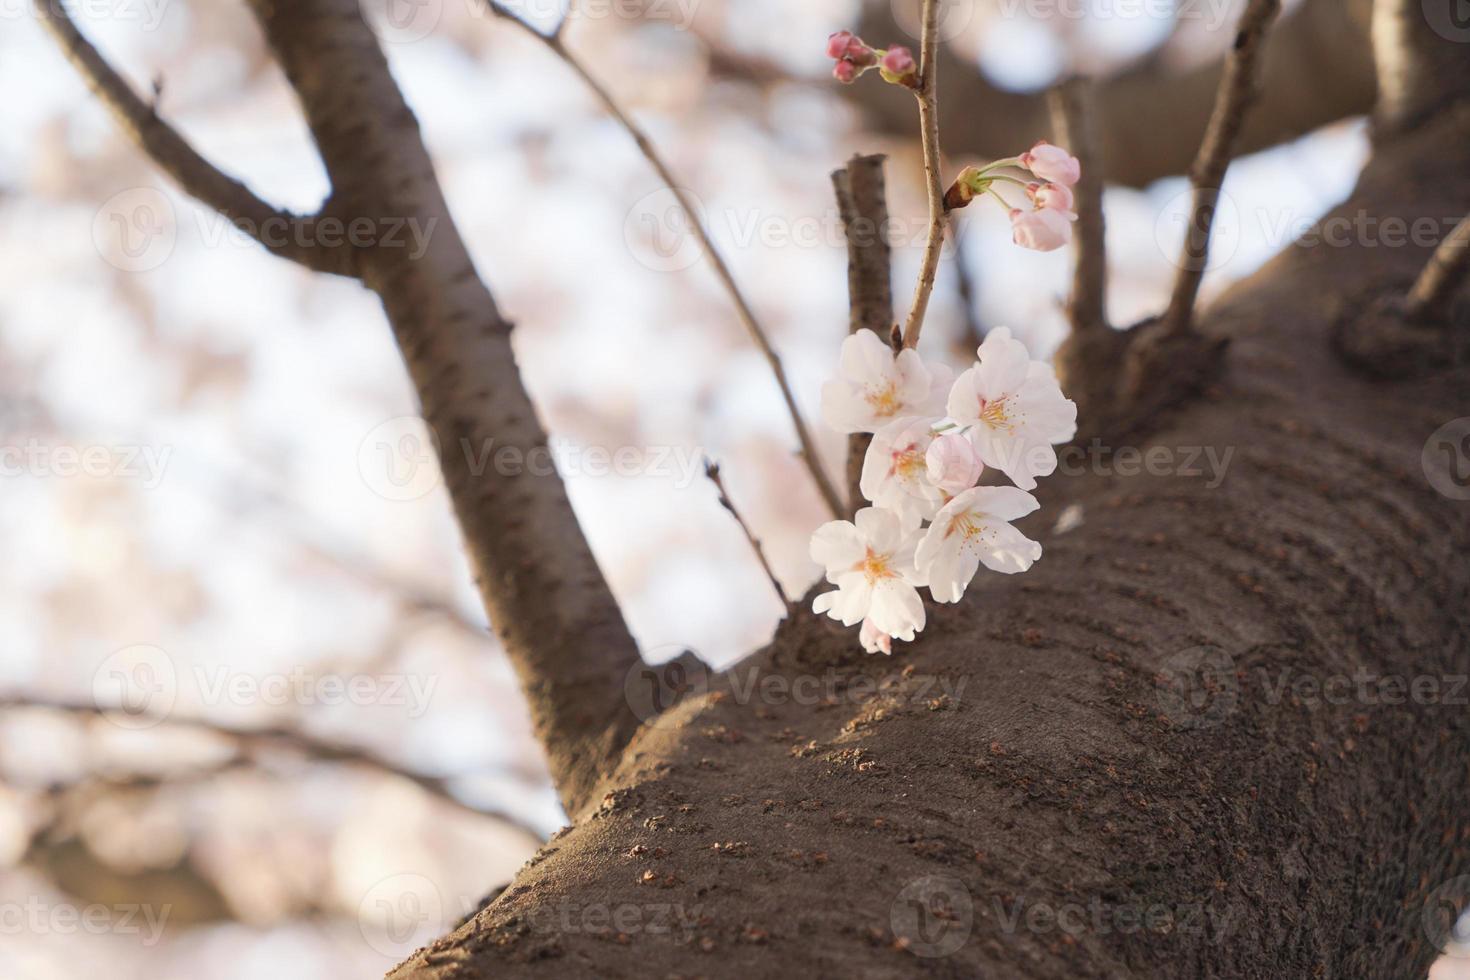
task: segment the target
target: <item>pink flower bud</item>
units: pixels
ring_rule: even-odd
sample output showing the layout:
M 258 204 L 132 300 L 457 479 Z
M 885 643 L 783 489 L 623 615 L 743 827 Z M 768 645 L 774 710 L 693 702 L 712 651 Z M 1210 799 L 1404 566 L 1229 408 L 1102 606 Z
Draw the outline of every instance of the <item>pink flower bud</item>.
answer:
M 1068 243 L 1072 236 L 1071 223 L 1067 216 L 1055 210 L 1045 209 L 1026 211 L 1015 209 L 1010 214 L 1013 230 L 1013 242 L 1023 247 L 1039 251 L 1052 251 Z
M 952 497 L 975 486 L 984 468 L 968 437 L 952 433 L 937 437 L 929 446 L 925 456 L 928 481 Z
M 833 71 L 834 77 L 839 81 L 845 84 L 850 84 L 855 80 L 858 74 L 858 70 L 852 62 L 844 60 L 836 62 Z
M 860 631 L 860 641 L 864 650 L 869 653 L 876 653 L 881 652 L 888 655 L 892 654 L 892 637 L 878 629 L 870 618 L 865 618 L 862 623 Z
M 881 62 L 882 68 L 893 75 L 904 76 L 911 74 L 916 71 L 916 64 L 909 49 L 903 46 L 895 46 L 888 49 Z
M 1022 165 L 1043 180 L 1069 186 L 1075 184 L 1080 177 L 1080 162 L 1066 150 L 1052 145 L 1043 140 L 1019 158 Z
M 852 32 L 844 30 L 831 34 L 828 39 L 826 53 L 829 58 L 842 59 L 847 55 L 850 43 L 856 39 Z
M 1075 201 L 1073 192 L 1069 187 L 1063 184 L 1048 183 L 1048 184 L 1033 184 L 1027 187 L 1027 193 L 1037 209 L 1051 209 L 1064 214 L 1075 221 L 1074 205 Z

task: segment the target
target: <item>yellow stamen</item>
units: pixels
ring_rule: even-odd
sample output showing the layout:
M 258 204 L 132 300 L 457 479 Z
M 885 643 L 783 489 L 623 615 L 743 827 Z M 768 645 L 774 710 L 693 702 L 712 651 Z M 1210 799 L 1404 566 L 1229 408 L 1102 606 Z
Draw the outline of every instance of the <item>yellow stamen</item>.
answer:
M 864 398 L 872 408 L 875 414 L 881 417 L 891 417 L 899 412 L 900 404 L 896 383 L 889 382 L 880 388 L 875 389 L 871 387 L 865 392 Z
M 1008 430 L 1013 427 L 1006 404 L 1008 396 L 1004 396 L 993 401 L 988 401 L 983 398 L 979 398 L 979 407 L 978 420 L 992 429 Z
M 855 570 L 863 572 L 870 586 L 880 579 L 897 577 L 890 564 L 890 556 L 875 553 L 870 546 L 866 551 L 865 558 L 855 566 Z

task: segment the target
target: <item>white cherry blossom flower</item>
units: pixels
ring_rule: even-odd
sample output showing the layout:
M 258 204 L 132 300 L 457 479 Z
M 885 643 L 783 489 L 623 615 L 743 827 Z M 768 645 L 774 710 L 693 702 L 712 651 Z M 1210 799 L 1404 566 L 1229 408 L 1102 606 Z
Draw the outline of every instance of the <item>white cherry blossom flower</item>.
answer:
M 1058 466 L 1053 444 L 1068 442 L 1076 433 L 1076 404 L 1063 396 L 1053 370 L 1042 362 L 1031 360 L 1024 344 L 1012 339 L 1009 328 L 997 328 L 989 333 L 978 350 L 979 364 L 962 373 L 951 390 L 947 406 L 949 417 L 966 428 L 984 465 L 1000 469 L 1019 487 L 1028 491 L 1036 486 L 1036 477 L 1050 474 Z
M 867 621 L 870 641 L 877 631 L 891 637 L 909 640 L 925 625 L 925 609 L 916 587 L 924 583 L 915 570 L 914 556 L 921 532 L 915 524 L 906 523 L 891 511 L 870 507 L 858 511 L 853 522 L 835 521 L 820 526 L 812 537 L 810 552 L 813 559 L 826 568 L 828 581 L 838 586 L 836 591 L 819 594 L 812 605 L 815 613 L 824 613 L 848 626 Z
M 943 404 L 951 379 L 950 371 L 942 365 L 925 365 L 915 350 L 905 349 L 895 357 L 892 348 L 870 330 L 864 329 L 848 336 L 842 344 L 838 377 L 826 383 L 822 391 L 822 410 L 825 421 L 835 430 L 842 433 L 875 432 L 884 425 L 902 417 L 943 415 Z
M 884 426 L 874 436 L 865 455 L 859 488 L 864 497 L 875 505 L 896 512 L 904 522 L 916 525 L 922 520 L 931 519 L 948 497 L 928 477 L 926 454 L 935 438 L 932 426 L 939 422 L 939 418 L 903 418 Z
M 916 562 L 935 600 L 942 603 L 959 601 L 982 563 L 993 571 L 1011 574 L 1026 571 L 1042 554 L 1041 544 L 1027 538 L 1009 523 L 1036 510 L 1040 503 L 1030 494 L 1014 487 L 976 487 L 958 495 L 941 509 L 916 550 Z

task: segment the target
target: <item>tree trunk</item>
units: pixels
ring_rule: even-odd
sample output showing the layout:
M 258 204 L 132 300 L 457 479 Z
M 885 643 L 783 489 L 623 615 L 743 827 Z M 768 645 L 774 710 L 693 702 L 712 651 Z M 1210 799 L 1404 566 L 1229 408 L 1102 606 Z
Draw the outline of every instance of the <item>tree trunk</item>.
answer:
M 1331 351 L 1336 318 L 1411 281 L 1429 249 L 1386 246 L 1393 222 L 1432 217 L 1445 233 L 1470 205 L 1470 106 L 1462 105 L 1380 147 L 1352 197 L 1323 222 L 1356 238 L 1304 239 L 1213 306 L 1201 328 L 1232 338 L 1226 378 L 1201 401 L 1180 409 L 1137 448 L 1172 460 L 1170 474 L 1127 475 L 1128 458 L 1110 458 L 1042 484 L 1044 514 L 1080 506 L 1083 524 L 1063 533 L 1032 525 L 1047 554 L 1026 576 L 981 578 L 960 607 L 938 607 L 920 640 L 889 659 L 862 656 L 853 637 L 804 611 L 783 625 L 770 646 L 639 732 L 597 806 L 579 814 L 483 912 L 394 971 L 391 977 L 916 975 L 1057 978 L 1157 976 L 1423 978 L 1444 935 L 1441 885 L 1470 870 L 1470 820 L 1464 804 L 1470 730 L 1463 676 L 1470 672 L 1470 506 L 1459 483 L 1468 461 L 1425 439 L 1470 409 L 1470 385 L 1462 366 L 1411 382 L 1373 383 L 1352 372 Z M 1191 447 L 1209 447 L 1230 464 L 1218 486 Z

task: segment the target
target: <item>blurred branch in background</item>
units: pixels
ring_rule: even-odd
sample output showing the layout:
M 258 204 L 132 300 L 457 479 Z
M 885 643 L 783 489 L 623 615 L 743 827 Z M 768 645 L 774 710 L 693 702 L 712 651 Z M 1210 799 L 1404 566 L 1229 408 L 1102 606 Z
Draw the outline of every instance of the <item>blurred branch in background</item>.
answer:
M 285 749 L 316 761 L 369 769 L 411 782 L 440 800 L 468 813 L 495 819 L 518 829 L 537 839 L 542 839 L 541 831 L 518 817 L 497 808 L 481 806 L 463 800 L 451 790 L 451 778 L 414 771 L 384 758 L 369 750 L 324 739 L 294 728 L 278 727 L 247 728 L 228 725 L 202 718 L 171 714 L 155 718 L 144 715 L 148 721 L 199 731 L 227 740 L 247 758 L 265 751 Z M 114 713 L 139 717 L 121 707 L 111 708 L 88 702 L 62 700 L 30 695 L 0 695 L 0 710 L 36 709 L 86 717 L 102 717 Z
M 538 40 L 577 75 L 595 96 L 607 112 L 631 137 L 644 157 L 676 199 L 712 268 L 734 305 L 739 319 L 769 364 L 796 432 L 802 458 L 830 512 L 839 520 L 844 514 L 844 504 L 823 465 L 814 440 L 799 408 L 780 356 L 775 350 L 767 333 L 709 234 L 685 187 L 681 184 L 648 135 L 621 106 L 608 89 L 564 43 L 561 32 L 571 15 L 571 10 L 549 31 L 543 31 L 496 0 L 484 0 L 489 9 Z

